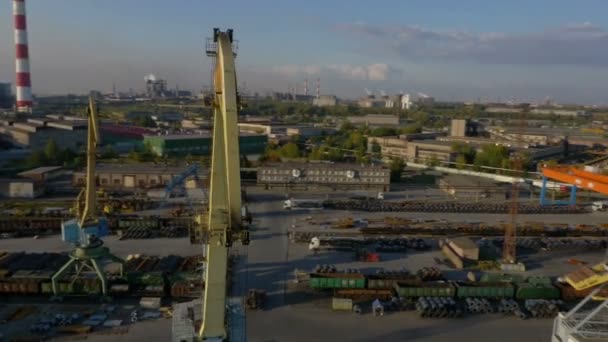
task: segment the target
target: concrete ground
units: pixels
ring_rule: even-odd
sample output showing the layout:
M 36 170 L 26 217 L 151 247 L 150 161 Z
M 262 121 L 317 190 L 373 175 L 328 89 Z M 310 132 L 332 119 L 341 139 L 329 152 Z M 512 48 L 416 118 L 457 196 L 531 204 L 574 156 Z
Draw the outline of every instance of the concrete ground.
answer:
M 251 245 L 247 247 L 237 246 L 231 250 L 242 257 L 236 271 L 234 292 L 243 295 L 250 288 L 262 288 L 268 292 L 268 307 L 262 311 L 249 311 L 247 317 L 247 339 L 252 342 L 289 341 L 465 341 L 547 341 L 550 337 L 552 320 L 521 320 L 496 314 L 453 319 L 420 319 L 413 313 L 390 313 L 383 317 L 374 317 L 368 313 L 361 316 L 332 312 L 328 300 L 312 295 L 299 286 L 291 284 L 294 269 L 309 270 L 318 264 L 333 264 L 340 268 L 357 268 L 372 272 L 378 268 L 416 270 L 424 266 L 436 266 L 434 257 L 441 257 L 439 251 L 381 254 L 382 262 L 375 264 L 366 264 L 353 261 L 351 252 L 322 252 L 315 256 L 310 254 L 304 244 L 289 244 L 287 233 L 293 224 L 311 214 L 307 211 L 284 211 L 281 204 L 285 198 L 285 192 L 248 189 L 251 210 L 255 217 Z M 201 253 L 201 246 L 191 246 L 188 239 L 118 240 L 110 236 L 105 243 L 118 256 L 125 257 L 129 254 L 166 255 L 170 254 L 191 255 Z M 526 257 L 532 267 L 530 274 L 560 275 L 575 269 L 565 261 L 574 258 L 594 263 L 603 257 L 604 252 L 543 252 Z M 162 319 L 130 325 L 127 335 L 91 335 L 86 339 L 94 341 L 137 341 L 142 340 L 169 341 L 171 333 L 171 320 Z M 56 236 L 37 239 L 31 238 L 0 240 L 0 251 L 67 251 L 70 247 Z M 440 213 L 390 213 L 391 216 L 403 216 L 413 218 L 441 218 L 446 220 L 495 222 L 508 220 L 508 215 Z M 521 215 L 521 220 L 563 223 L 608 223 L 608 214 L 594 213 L 579 215 Z M 344 213 L 325 211 L 313 215 L 332 218 L 342 215 L 365 217 L 368 213 Z M 458 279 L 464 273 L 439 264 L 449 278 Z M 411 196 L 423 198 L 426 189 L 408 190 Z M 397 198 L 402 195 L 390 193 L 389 199 Z M 326 192 L 333 198 L 343 194 Z M 100 304 L 89 304 L 94 308 Z M 385 215 L 376 213 L 380 217 Z
M 318 264 L 333 264 L 340 268 L 360 268 L 365 271 L 372 271 L 378 267 L 415 270 L 424 266 L 435 266 L 434 257 L 440 256 L 440 252 L 410 253 L 401 255 L 382 254 L 383 262 L 371 265 L 353 262 L 351 253 L 324 252 L 312 257 L 304 245 L 289 245 L 286 233 L 296 220 L 312 214 L 307 211 L 284 212 L 281 208 L 282 194 L 262 193 L 255 196 L 251 208 L 256 218 L 256 228 L 253 233 L 251 245 L 247 249 L 248 262 L 246 268 L 240 270 L 240 279 L 246 281 L 244 288 L 253 287 L 266 289 L 269 295 L 268 310 L 248 312 L 247 327 L 249 341 L 379 341 L 444 341 L 448 340 L 493 341 L 547 341 L 551 335 L 552 320 L 533 320 L 521 321 L 515 318 L 498 315 L 471 316 L 463 319 L 420 319 L 413 313 L 395 313 L 379 318 L 368 313 L 362 316 L 332 312 L 328 301 L 312 300 L 305 294 L 295 292 L 287 283 L 292 279 L 294 268 L 308 270 Z M 600 261 L 604 254 L 603 252 L 580 252 L 574 256 L 569 252 L 561 253 L 547 252 L 529 256 L 527 262 L 533 266 L 530 274 L 561 275 L 576 268 L 565 261 L 573 257 L 590 262 Z M 566 222 L 577 223 L 593 221 L 606 222 L 608 216 L 593 214 L 581 215 L 522 215 L 522 220 L 562 223 Z M 499 221 L 507 219 L 506 215 L 476 214 L 399 213 L 412 218 L 441 218 L 460 221 L 470 220 Z M 459 278 L 463 276 L 461 271 L 446 270 L 449 278 Z M 339 214 L 333 212 L 321 212 L 312 215 L 334 217 Z M 365 213 L 351 213 L 356 217 L 364 217 Z

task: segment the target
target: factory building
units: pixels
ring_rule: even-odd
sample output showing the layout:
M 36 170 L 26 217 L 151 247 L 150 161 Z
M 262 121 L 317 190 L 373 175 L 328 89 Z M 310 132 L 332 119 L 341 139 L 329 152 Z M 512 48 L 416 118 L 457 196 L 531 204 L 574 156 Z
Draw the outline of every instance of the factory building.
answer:
M 279 164 L 269 164 L 258 167 L 257 178 L 257 184 L 269 188 L 277 187 L 313 189 L 320 187 L 326 187 L 334 189 L 367 189 L 379 191 L 390 191 L 390 171 L 386 168 L 379 166 L 369 166 L 353 164 L 335 163 L 281 163 Z
M 13 100 L 11 88 L 11 83 L 0 82 L 0 108 L 11 108 L 13 105 Z
M 314 106 L 323 107 L 332 107 L 337 105 L 338 101 L 336 96 L 332 95 L 320 95 L 320 96 L 313 99 L 313 104 Z
M 159 135 L 148 135 L 144 136 L 144 145 L 149 145 L 154 153 L 159 156 L 192 155 L 211 155 L 212 139 L 211 133 L 204 134 L 180 135 L 181 134 Z M 261 134 L 254 134 L 240 133 L 239 142 L 240 153 L 245 155 L 252 154 L 259 154 L 264 152 L 268 142 L 268 136 Z
M 157 79 L 152 73 L 145 78 L 146 94 L 147 98 L 154 99 L 168 97 L 167 85 L 166 81 L 161 79 Z
M 497 196 L 504 199 L 509 192 L 509 186 L 501 183 L 496 182 L 486 178 L 465 176 L 461 175 L 446 175 L 437 181 L 438 188 L 444 191 L 448 194 L 456 198 L 461 199 L 478 200 L 494 196 Z
M 452 119 L 451 124 L 450 135 L 456 137 L 471 137 L 478 136 L 480 128 L 478 124 L 469 120 L 465 119 Z
M 362 116 L 348 116 L 347 121 L 355 125 L 363 125 L 371 127 L 395 127 L 400 125 L 401 121 L 398 115 L 382 114 L 369 114 Z
M 379 145 L 381 155 L 387 159 L 394 158 L 415 161 L 408 158 L 425 158 L 431 152 L 436 156 L 438 160 L 444 160 L 451 161 L 451 156 L 448 155 L 451 153 L 451 143 L 449 151 L 445 148 L 447 144 L 434 140 L 442 137 L 446 134 L 443 132 L 427 132 L 421 133 L 406 134 L 398 136 L 386 137 L 370 137 L 368 140 L 368 151 L 372 153 L 375 144 Z
M 77 151 L 81 149 L 86 145 L 87 127 L 87 122 L 84 120 L 67 120 L 63 119 L 57 120 L 49 118 L 43 118 L 41 119 L 29 119 L 26 121 L 16 121 L 12 122 L 7 120 L 0 121 L 0 136 L 3 140 L 12 144 L 17 147 L 39 150 L 43 149 L 46 145 L 49 139 L 53 139 L 57 144 L 60 149 L 70 149 Z
M 369 153 L 374 152 L 374 146 L 377 144 L 380 148 L 380 152 L 383 157 L 392 157 L 405 159 L 407 157 L 407 153 L 408 141 L 396 136 L 391 137 L 378 137 L 368 138 L 368 149 Z
M 97 177 L 99 186 L 105 189 L 121 190 L 138 189 L 145 189 L 165 186 L 175 177 L 185 172 L 186 166 L 180 167 L 162 165 L 146 164 L 130 164 L 126 165 L 118 164 L 98 164 L 96 170 Z M 85 170 L 73 173 L 73 184 L 76 186 L 83 186 L 86 172 Z M 185 183 L 187 188 L 194 188 L 196 184 L 194 177 L 191 176 L 187 178 Z M 200 170 L 198 176 L 200 181 L 205 182 L 208 177 L 208 170 Z
M 303 138 L 307 138 L 320 136 L 329 135 L 335 133 L 335 129 L 331 128 L 320 127 L 304 126 L 300 126 L 296 127 L 288 127 L 286 130 L 286 136 L 299 136 Z
M 407 155 L 407 160 L 417 163 L 425 164 L 432 161 L 447 162 L 453 162 L 458 154 L 452 151 L 452 143 L 434 140 L 414 140 L 409 142 L 408 141 Z

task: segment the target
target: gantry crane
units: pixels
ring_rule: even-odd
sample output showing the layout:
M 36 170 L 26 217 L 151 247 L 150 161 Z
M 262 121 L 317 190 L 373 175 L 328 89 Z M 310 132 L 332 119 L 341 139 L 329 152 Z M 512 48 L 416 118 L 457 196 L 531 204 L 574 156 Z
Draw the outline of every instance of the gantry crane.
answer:
M 208 216 L 206 222 L 204 217 L 200 218 L 206 249 L 205 287 L 202 313 L 203 321 L 199 331 L 199 338 L 203 340 L 223 340 L 227 338 L 226 321 L 226 306 L 228 251 L 234 241 L 240 240 L 244 246 L 250 242 L 247 227 L 243 225 L 241 199 L 240 162 L 237 119 L 238 102 L 233 43 L 233 33 L 231 29 L 223 32 L 215 27 L 212 40 L 207 41 L 206 51 L 208 55 L 215 58 L 214 85 L 214 96 L 212 105 L 214 109 L 213 144 L 210 180 Z
M 120 263 L 120 275 L 122 276 L 122 270 L 123 261 L 110 253 L 108 248 L 103 246 L 101 238 L 109 233 L 107 219 L 98 215 L 96 185 L 96 155 L 97 145 L 100 139 L 97 112 L 97 104 L 91 95 L 87 112 L 88 120 L 87 161 L 87 170 L 85 180 L 85 186 L 79 194 L 75 203 L 75 218 L 62 222 L 62 240 L 74 244 L 75 248 L 70 254 L 70 260 L 52 276 L 52 286 L 54 295 L 59 297 L 60 293 L 58 283 L 64 276 L 69 275 L 72 283 L 85 273 L 92 272 L 96 274 L 100 281 L 102 294 L 107 297 L 107 282 L 102 265 L 102 261 L 109 260 Z M 68 274 L 72 265 L 74 273 Z

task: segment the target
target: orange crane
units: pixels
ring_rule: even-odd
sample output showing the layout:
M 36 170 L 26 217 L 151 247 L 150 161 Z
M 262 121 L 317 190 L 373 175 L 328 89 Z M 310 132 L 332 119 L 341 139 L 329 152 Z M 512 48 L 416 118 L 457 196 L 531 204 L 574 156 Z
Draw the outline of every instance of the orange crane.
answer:
M 571 194 L 570 199 L 567 203 L 561 202 L 553 202 L 560 204 L 568 204 L 572 205 L 576 204 L 576 194 L 578 188 L 588 189 L 589 190 L 608 195 L 608 176 L 602 175 L 571 166 L 557 166 L 553 167 L 544 167 L 542 171 L 543 177 L 540 200 L 542 205 L 550 203 L 545 199 L 547 183 L 547 180 L 550 179 L 567 184 L 571 186 Z

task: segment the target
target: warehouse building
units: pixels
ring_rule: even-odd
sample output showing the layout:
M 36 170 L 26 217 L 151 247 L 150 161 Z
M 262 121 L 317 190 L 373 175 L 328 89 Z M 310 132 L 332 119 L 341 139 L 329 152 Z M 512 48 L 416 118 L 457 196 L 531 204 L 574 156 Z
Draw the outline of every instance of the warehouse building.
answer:
M 483 198 L 487 198 L 493 196 L 498 196 L 502 198 L 505 198 L 509 192 L 509 187 L 502 183 L 499 183 L 486 178 L 457 175 L 447 175 L 438 180 L 437 184 L 439 188 L 450 195 L 460 199 L 470 199 L 479 200 Z
M 165 186 L 175 177 L 181 174 L 186 170 L 187 166 L 178 167 L 174 166 L 147 164 L 97 164 L 96 171 L 99 186 L 106 189 L 121 190 L 146 189 Z M 85 170 L 73 173 L 73 184 L 76 186 L 84 186 L 86 172 Z M 205 183 L 208 176 L 208 170 L 199 170 L 198 178 Z M 186 179 L 186 188 L 195 188 L 195 178 L 191 176 Z
M 35 150 L 42 150 L 49 140 L 52 139 L 57 143 L 59 149 L 70 149 L 77 151 L 83 148 L 86 143 L 87 129 L 88 125 L 85 120 L 58 120 L 47 118 L 42 119 L 29 119 L 26 121 L 12 121 L 4 120 L 0 122 L 0 136 L 2 140 L 8 142 L 17 147 Z
M 401 120 L 398 115 L 384 114 L 368 114 L 361 116 L 349 116 L 347 119 L 348 122 L 355 125 L 364 125 L 370 127 L 390 127 L 395 128 L 401 124 Z
M 17 174 L 19 177 L 26 178 L 30 179 L 34 181 L 43 182 L 49 181 L 65 175 L 67 171 L 60 166 L 43 166 L 45 167 L 40 167 L 25 171 Z
M 204 134 L 180 135 L 181 134 L 159 135 L 148 135 L 144 136 L 144 144 L 150 146 L 153 153 L 159 156 L 192 155 L 211 155 L 212 139 L 211 133 Z M 240 154 L 248 155 L 249 154 L 259 154 L 264 152 L 268 142 L 268 136 L 261 134 L 256 134 L 240 133 L 239 144 Z
M 0 178 L 0 197 L 9 198 L 28 199 L 32 199 L 38 197 L 44 193 L 44 184 L 30 179 L 8 178 Z
M 337 163 L 282 163 L 278 164 L 271 164 L 260 166 L 257 173 L 257 184 L 269 188 L 275 187 L 298 188 L 313 189 L 319 187 L 328 187 L 334 189 L 367 189 L 381 191 L 389 191 L 390 187 L 390 172 L 387 168 L 379 166 L 369 166 L 353 164 Z

